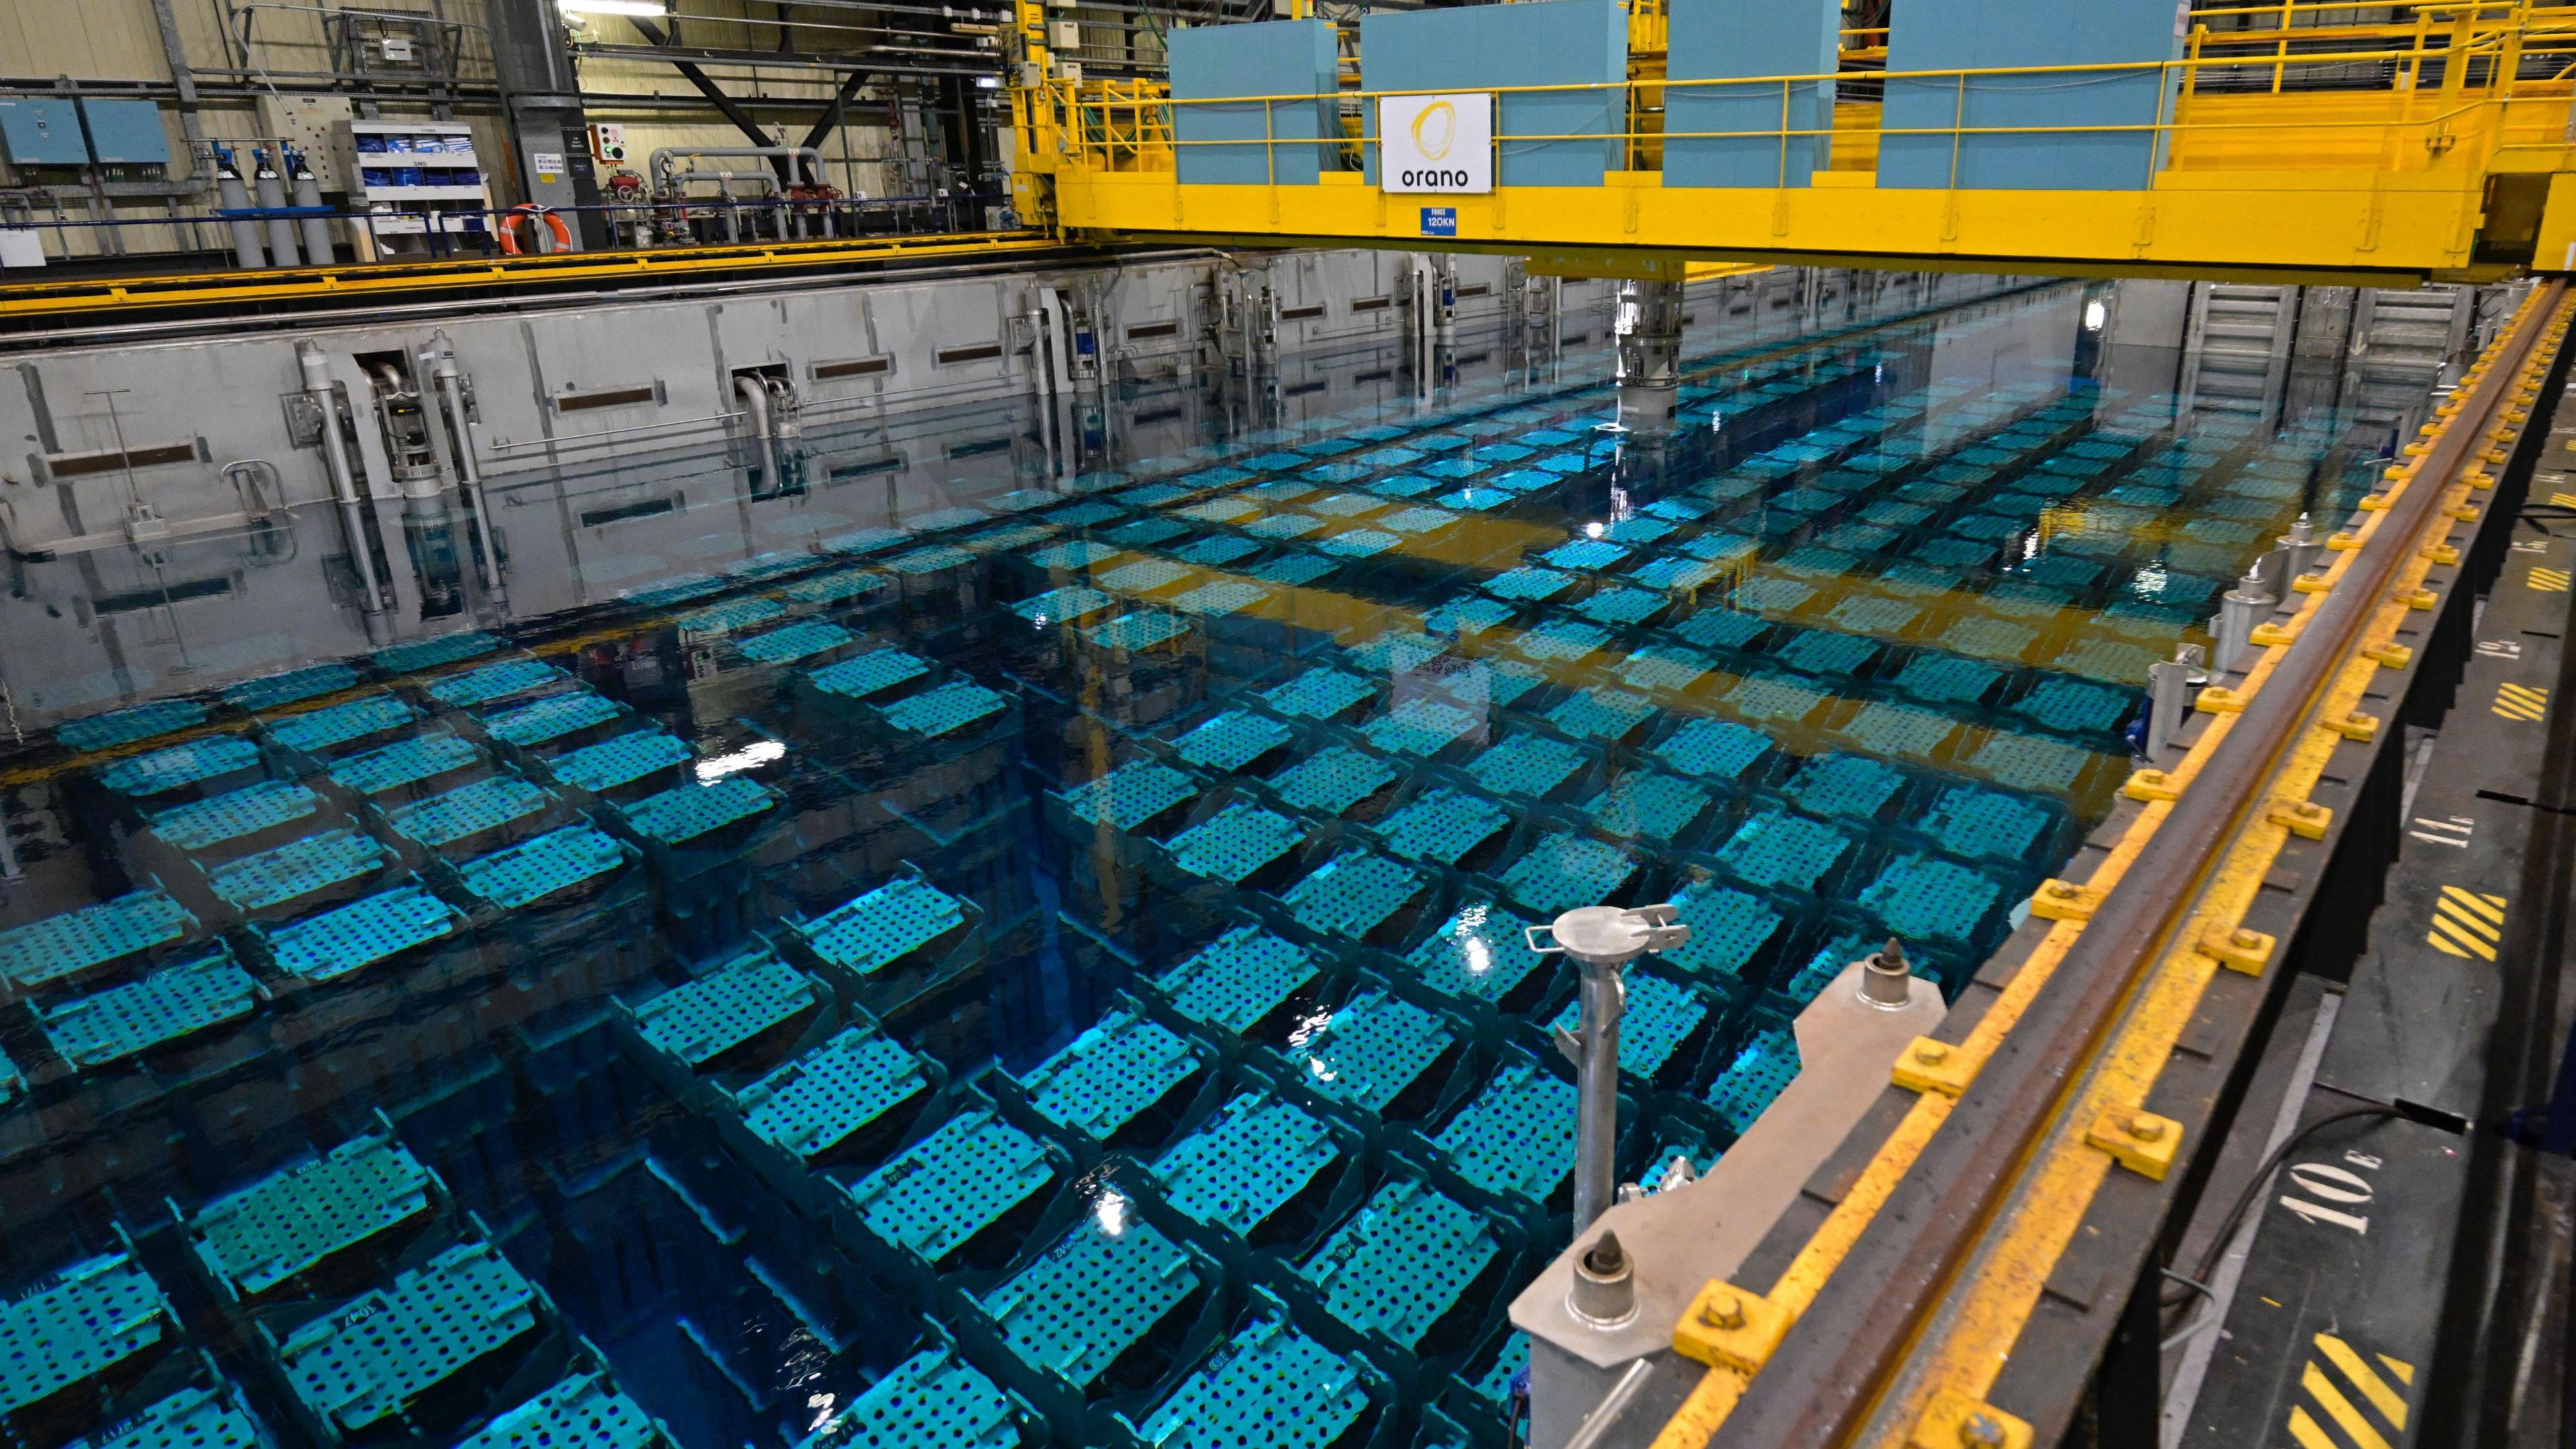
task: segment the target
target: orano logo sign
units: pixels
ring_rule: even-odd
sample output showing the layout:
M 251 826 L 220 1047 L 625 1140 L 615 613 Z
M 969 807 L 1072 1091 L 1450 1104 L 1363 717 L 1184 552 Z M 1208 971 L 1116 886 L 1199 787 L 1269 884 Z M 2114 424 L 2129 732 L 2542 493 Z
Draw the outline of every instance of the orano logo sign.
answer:
M 1387 97 L 1380 101 L 1380 183 L 1383 190 L 1396 193 L 1482 194 L 1492 190 L 1492 96 L 1488 93 Z

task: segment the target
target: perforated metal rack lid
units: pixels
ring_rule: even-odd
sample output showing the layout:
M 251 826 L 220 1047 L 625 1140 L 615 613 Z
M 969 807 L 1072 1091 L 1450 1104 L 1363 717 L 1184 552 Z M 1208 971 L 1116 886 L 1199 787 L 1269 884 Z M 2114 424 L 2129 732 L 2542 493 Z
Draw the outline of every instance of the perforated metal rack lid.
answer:
M 1013 612 L 1036 627 L 1078 620 L 1117 605 L 1119 601 L 1112 595 L 1086 585 L 1070 584 L 1052 589 L 1009 606 Z
M 632 1014 L 643 1038 L 694 1068 L 817 1005 L 821 997 L 815 983 L 763 947 L 740 955 L 702 978 L 657 994 L 633 1008 Z
M 1121 1009 L 1110 1013 L 1029 1073 L 1022 1081 L 1031 1107 L 1051 1121 L 1105 1141 L 1202 1067 L 1200 1051 L 1180 1035 Z
M 444 730 L 401 741 L 337 762 L 326 771 L 331 779 L 345 788 L 371 796 L 465 768 L 481 758 L 475 747 L 463 738 Z
M 615 702 L 597 694 L 585 691 L 557 695 L 484 717 L 484 728 L 495 738 L 520 747 L 539 745 L 616 718 L 621 711 Z
M 1013 1400 L 951 1349 L 942 1347 L 915 1354 L 896 1367 L 800 1444 L 796 1449 L 1016 1449 L 1023 1441 Z
M 852 1025 L 814 1049 L 731 1094 L 746 1125 L 756 1137 L 810 1160 L 929 1087 L 919 1059 L 889 1038 L 868 1027 Z
M 1709 999 L 1650 972 L 1634 971 L 1625 976 L 1626 1009 L 1620 1023 L 1619 1070 L 1641 1078 L 1652 1078 L 1709 1018 Z M 1553 1023 L 1554 1029 L 1570 1034 L 1578 1027 L 1580 1003 L 1569 1003 Z
M 898 730 L 931 738 L 955 732 L 1009 710 L 1010 699 L 970 680 L 957 679 L 884 707 L 884 720 Z
M 1381 821 L 1376 830 L 1390 852 L 1403 858 L 1452 866 L 1509 825 L 1509 815 L 1498 803 L 1442 786 L 1425 793 Z
M 532 816 L 544 809 L 551 797 L 543 788 L 510 775 L 495 775 L 472 781 L 434 796 L 388 811 L 388 820 L 397 833 L 433 849 Z
M 256 981 L 234 961 L 227 947 L 192 961 L 163 968 L 142 979 L 88 996 L 38 1008 L 39 1024 L 58 1055 L 78 1069 L 89 1069 L 125 1059 L 208 1028 L 252 1013 L 262 996 Z
M 1133 1205 L 1113 1194 L 1097 1203 L 1093 1216 L 1075 1225 L 1038 1259 L 981 1298 L 981 1306 L 1001 1327 L 1007 1347 L 1024 1362 L 1078 1387 L 1088 1385 L 1202 1284 L 1193 1257 L 1148 1223 L 1135 1218 Z
M 399 1141 L 377 1134 L 353 1140 L 320 1157 L 269 1175 L 256 1184 L 206 1205 L 187 1221 L 196 1253 L 216 1277 L 251 1295 L 259 1293 L 428 1210 L 437 1179 Z
M 235 1402 L 230 1384 L 219 1390 L 189 1387 L 158 1401 L 101 1434 L 73 1442 L 69 1449 L 256 1449 L 268 1440 L 262 1426 Z
M 36 1290 L 0 1306 L 0 1414 L 13 1413 L 94 1376 L 162 1340 L 174 1320 L 170 1308 L 154 1281 L 124 1253 L 113 1253 L 76 1263 Z
M 206 872 L 210 887 L 224 900 L 244 910 L 258 910 L 292 901 L 368 875 L 392 860 L 390 852 L 371 837 L 349 829 L 319 833 L 218 866 Z
M 895 879 L 813 920 L 790 926 L 819 957 L 863 974 L 873 972 L 942 937 L 965 923 L 961 902 L 916 877 Z
M 408 950 L 451 936 L 463 929 L 464 919 L 455 909 L 418 885 L 405 885 L 277 927 L 252 927 L 263 936 L 278 971 L 313 981 L 333 980 Z
M 1973 943 L 1979 926 L 2001 897 L 2002 886 L 1982 872 L 1950 861 L 1910 855 L 1892 862 L 1862 893 L 1860 901 L 1900 937 L 1965 945 Z
M 688 782 L 619 808 L 630 825 L 648 837 L 668 845 L 680 845 L 761 814 L 777 803 L 779 797 L 764 785 L 744 776 L 734 774 L 709 783 Z
M 612 790 L 689 761 L 693 757 L 686 743 L 658 729 L 648 728 L 569 752 L 547 762 L 546 768 L 562 783 L 595 792 Z
M 1335 746 L 1305 759 L 1273 776 L 1271 787 L 1282 802 L 1299 811 L 1337 817 L 1397 779 L 1399 770 L 1383 758 L 1346 746 Z
M 1359 1421 L 1369 1405 L 1357 1367 L 1293 1328 L 1283 1314 L 1256 1320 L 1187 1380 L 1142 1427 L 1144 1440 L 1158 1449 L 1213 1449 L 1242 1444 L 1259 1444 L 1280 1449 L 1326 1449 Z
M 1574 1163 L 1576 1088 L 1525 1061 L 1505 1068 L 1482 1093 L 1437 1134 L 1434 1141 L 1464 1180 L 1487 1191 L 1541 1203 L 1569 1175 Z
M 1173 863 L 1185 873 L 1237 885 L 1283 856 L 1305 838 L 1306 829 L 1300 822 L 1240 801 L 1175 837 L 1168 843 Z
M 327 663 L 314 665 L 233 685 L 222 691 L 225 702 L 252 711 L 269 709 L 350 687 L 357 682 L 357 671 L 344 663 Z
M 384 672 L 401 674 L 458 662 L 501 648 L 501 641 L 488 633 L 466 632 L 404 643 L 376 651 L 371 657 L 373 663 Z
M 495 1416 L 484 1428 L 458 1444 L 457 1449 L 640 1449 L 667 1442 L 659 1423 L 627 1396 L 604 1370 L 570 1376 L 526 1402 Z
M 1173 615 L 1156 611 L 1145 611 L 1121 616 L 1083 630 L 1084 636 L 1103 648 L 1133 652 L 1148 650 L 1184 637 L 1189 633 L 1189 626 Z
M 1311 1031 L 1301 1030 L 1285 1052 L 1310 1089 L 1329 1099 L 1349 1103 L 1373 1113 L 1382 1113 L 1448 1050 L 1457 1038 L 1439 1015 L 1379 990 L 1358 993 Z
M 407 725 L 421 714 L 390 694 L 377 694 L 366 699 L 356 699 L 279 719 L 263 719 L 259 727 L 275 743 L 291 750 L 327 750 Z
M 320 807 L 320 797 L 307 787 L 282 781 L 264 781 L 203 800 L 160 811 L 153 819 L 151 834 L 176 849 L 195 852 L 312 816 Z
M 209 715 L 206 706 L 193 700 L 160 700 L 65 723 L 56 730 L 56 740 L 67 747 L 84 753 L 134 742 L 201 723 Z
M 259 748 L 248 739 L 227 735 L 194 740 L 116 762 L 98 771 L 99 783 L 119 794 L 145 798 L 251 768 L 259 763 Z
M 467 1242 L 449 1248 L 431 1261 L 299 1328 L 279 1345 L 279 1357 L 290 1387 L 316 1415 L 346 1430 L 360 1429 L 405 1411 L 418 1397 L 469 1364 L 536 1327 L 536 1289 L 487 1242 Z
M 1454 1306 L 1501 1249 L 1481 1216 L 1415 1179 L 1388 1182 L 1298 1269 L 1299 1276 L 1323 1291 L 1326 1310 L 1354 1331 L 1378 1334 L 1409 1348 Z
M 0 932 L 0 977 L 20 988 L 36 987 L 91 967 L 118 960 L 183 937 L 198 927 L 195 918 L 163 891 L 140 890 L 104 902 Z
M 1339 1151 L 1322 1122 L 1300 1108 L 1272 1097 L 1247 1093 L 1231 1099 L 1211 1119 L 1156 1160 L 1152 1170 L 1173 1209 L 1203 1224 L 1248 1234 L 1299 1192 Z
M 1430 886 L 1429 878 L 1410 865 L 1356 849 L 1335 857 L 1289 889 L 1282 899 L 1295 919 L 1312 931 L 1357 943 L 1365 938 Z
M 866 567 L 851 567 L 785 585 L 781 592 L 787 597 L 807 605 L 826 606 L 880 591 L 892 585 L 886 575 Z
M 1796 1076 L 1801 1064 L 1794 1037 L 1786 1027 L 1763 1030 L 1741 1048 L 1736 1058 L 1711 1085 L 1706 1098 L 1733 1130 L 1741 1134 Z
M 1373 686 L 1362 677 L 1319 665 L 1259 696 L 1271 709 L 1290 717 L 1331 718 L 1368 699 L 1374 692 Z
M 1190 1020 L 1238 1034 L 1249 1030 L 1319 975 L 1315 964 L 1304 949 L 1251 925 L 1231 930 L 1158 978 L 1158 989 L 1175 1010 Z
M 457 869 L 459 881 L 468 892 L 501 909 L 521 908 L 625 866 L 627 858 L 614 839 L 591 827 L 576 824 L 472 860 Z
M 958 1116 L 850 1186 L 850 1196 L 864 1223 L 878 1238 L 935 1264 L 1047 1185 L 1056 1169 L 1039 1142 L 983 1108 Z
M 1502 873 L 1499 881 L 1516 901 L 1546 916 L 1612 899 L 1640 867 L 1637 859 L 1625 847 L 1569 832 L 1559 832 L 1544 837 Z
M 784 606 L 775 600 L 757 596 L 746 596 L 711 604 L 676 616 L 672 622 L 685 633 L 720 634 L 770 621 L 784 615 Z
M 439 704 L 453 708 L 479 706 L 504 697 L 563 682 L 572 678 L 565 671 L 534 658 L 500 661 L 441 678 L 428 684 L 423 692 Z

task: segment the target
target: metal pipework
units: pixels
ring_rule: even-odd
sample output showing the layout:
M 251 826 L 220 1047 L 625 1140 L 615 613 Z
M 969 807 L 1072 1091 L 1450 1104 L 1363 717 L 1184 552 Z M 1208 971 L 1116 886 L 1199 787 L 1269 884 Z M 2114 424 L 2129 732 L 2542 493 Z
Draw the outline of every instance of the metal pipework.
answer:
M 823 159 L 819 148 L 807 146 L 779 147 L 668 147 L 656 149 L 649 158 L 648 169 L 657 180 L 669 180 L 671 158 L 683 156 L 701 158 L 783 157 L 789 160 L 789 185 L 815 185 L 822 176 Z
M 1547 927 L 1528 927 L 1524 936 L 1535 953 L 1568 955 L 1580 972 L 1580 1012 L 1576 1031 L 1553 1030 L 1553 1039 L 1578 1072 L 1578 1132 L 1573 1194 L 1574 1233 L 1578 1239 L 1614 1201 L 1619 1022 L 1624 1015 L 1624 968 L 1639 956 L 1678 947 L 1691 939 L 1691 928 L 1677 923 L 1677 906 L 1664 904 L 1629 910 L 1611 906 L 1584 907 L 1563 914 Z M 1542 930 L 1553 942 L 1541 945 Z
M 385 612 L 384 592 L 363 522 L 361 500 L 340 428 L 338 393 L 331 379 L 328 360 L 317 343 L 307 339 L 297 343 L 298 366 L 307 393 L 318 408 L 321 421 L 321 450 L 340 513 L 352 563 L 365 591 L 364 611 L 371 619 Z
M 494 522 L 474 449 L 467 385 L 455 358 L 452 344 L 443 330 L 434 334 L 430 372 L 434 389 L 440 401 L 461 491 L 469 498 L 476 517 L 476 548 L 487 589 L 497 599 L 505 594 L 497 550 Z

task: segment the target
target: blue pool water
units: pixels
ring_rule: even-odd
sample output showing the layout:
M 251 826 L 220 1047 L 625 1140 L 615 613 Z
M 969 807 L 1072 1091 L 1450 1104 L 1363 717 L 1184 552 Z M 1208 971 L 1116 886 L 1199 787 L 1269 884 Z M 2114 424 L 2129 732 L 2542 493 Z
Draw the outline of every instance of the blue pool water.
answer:
M 1597 365 L 1459 383 L 1430 398 L 1207 421 L 1159 457 L 1117 441 L 1071 474 L 1012 450 L 928 496 L 845 463 L 874 444 L 819 432 L 810 466 L 783 479 L 681 459 L 699 499 L 640 549 L 594 521 L 580 599 L 476 622 L 361 652 L 246 614 L 216 633 L 285 632 L 268 670 L 138 688 L 129 662 L 61 660 L 59 674 L 162 698 L 79 714 L 10 763 L 21 883 L 0 934 L 0 1421 L 25 1445 L 520 1443 L 557 1434 L 590 1446 L 1497 1445 L 1520 1363 L 1503 1305 L 1565 1237 L 1574 1091 L 1546 1030 L 1571 1018 L 1571 977 L 1519 933 L 1576 904 L 1676 900 L 1694 940 L 1631 976 L 1622 1179 L 1713 1162 L 1798 1069 L 1789 1023 L 1840 968 L 1890 934 L 1953 990 L 2108 805 L 2143 678 L 2302 508 L 2339 516 L 2389 437 L 2336 416 L 2197 417 L 2068 353 L 1993 347 L 2079 305 L 2078 289 L 2044 286 L 1952 309 L 1725 344 L 1692 359 L 1678 441 L 1656 449 L 1619 436 Z M 806 505 L 803 531 L 751 528 L 726 498 Z M 632 480 L 520 484 L 517 508 Z M 979 437 L 992 411 L 927 427 Z

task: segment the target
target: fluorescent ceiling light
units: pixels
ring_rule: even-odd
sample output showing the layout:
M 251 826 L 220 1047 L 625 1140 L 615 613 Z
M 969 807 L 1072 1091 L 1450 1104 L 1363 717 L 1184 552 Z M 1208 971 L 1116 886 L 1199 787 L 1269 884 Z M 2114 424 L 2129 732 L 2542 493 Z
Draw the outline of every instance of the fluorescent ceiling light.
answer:
M 610 15 L 666 19 L 670 12 L 667 0 L 556 0 L 558 11 L 568 15 Z

